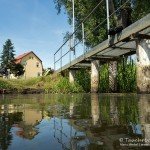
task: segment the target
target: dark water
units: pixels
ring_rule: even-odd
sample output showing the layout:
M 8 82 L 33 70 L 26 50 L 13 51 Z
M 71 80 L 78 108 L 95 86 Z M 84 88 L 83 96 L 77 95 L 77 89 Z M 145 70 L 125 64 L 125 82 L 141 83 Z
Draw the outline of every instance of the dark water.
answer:
M 133 149 L 149 149 L 150 143 L 150 95 L 108 95 L 86 94 L 79 94 L 65 95 L 59 94 L 57 95 L 6 95 L 4 96 L 0 95 L 0 149 L 21 150 L 99 150 L 103 149 L 107 150 L 112 149 L 116 150 Z

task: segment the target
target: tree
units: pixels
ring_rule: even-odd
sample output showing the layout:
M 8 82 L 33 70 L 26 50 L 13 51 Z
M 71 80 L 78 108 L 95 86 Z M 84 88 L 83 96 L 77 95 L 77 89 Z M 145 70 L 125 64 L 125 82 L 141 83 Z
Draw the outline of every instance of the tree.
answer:
M 10 69 L 11 72 L 15 63 L 14 60 L 16 59 L 14 57 L 15 53 L 14 55 L 15 50 L 14 52 L 14 47 L 10 39 L 8 39 L 3 46 L 2 54 L 0 58 L 1 58 L 1 70 L 3 70 L 5 74 L 7 74 L 7 70 Z
M 113 14 L 110 18 L 110 24 L 111 28 L 122 25 L 124 27 L 125 27 L 131 24 L 131 22 L 135 21 L 139 19 L 149 13 L 150 13 L 150 8 L 149 10 L 150 5 L 149 0 L 121 0 L 109 0 L 109 4 L 110 10 L 109 9 L 110 14 L 111 14 L 116 10 L 121 7 L 121 9 L 120 9 Z M 90 47 L 92 47 L 100 43 L 106 39 L 107 37 L 106 22 L 106 7 L 105 0 L 103 0 L 103 3 L 97 7 L 97 9 L 91 15 L 84 23 L 85 30 L 86 42 L 85 44 Z M 86 16 L 93 10 L 101 0 L 74 0 L 75 2 L 75 26 L 78 27 L 79 25 Z M 68 21 L 70 25 L 72 22 L 72 4 L 70 0 L 54 0 L 55 5 L 57 10 L 58 10 L 58 14 L 61 12 L 61 8 L 65 8 L 66 11 L 68 16 Z M 81 26 L 76 33 L 76 39 L 80 41 L 82 38 Z M 97 28 L 93 31 L 91 31 L 95 28 Z M 97 25 L 102 24 L 99 26 Z M 123 3 L 127 2 L 126 3 L 126 4 Z
M 23 65 L 19 64 L 14 64 L 13 69 L 12 67 L 12 72 L 15 76 L 19 76 L 23 75 L 25 71 L 24 72 L 24 68 Z

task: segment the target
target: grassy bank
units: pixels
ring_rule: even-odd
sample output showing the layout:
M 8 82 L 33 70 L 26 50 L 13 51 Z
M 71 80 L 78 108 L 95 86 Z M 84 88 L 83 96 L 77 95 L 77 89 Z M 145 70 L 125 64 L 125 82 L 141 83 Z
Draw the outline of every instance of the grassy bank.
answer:
M 27 89 L 28 90 L 40 90 L 44 92 L 45 93 L 71 93 L 84 92 L 83 88 L 78 84 L 76 83 L 73 84 L 69 83 L 69 82 L 68 78 L 63 77 L 59 75 L 50 75 L 50 76 L 35 78 L 29 79 L 23 80 L 25 79 L 9 80 L 0 78 L 0 88 L 1 92 L 3 90 L 15 91 L 13 92 L 21 93 L 26 91 L 28 93 Z
M 15 92 L 22 93 L 42 93 L 40 92 L 49 93 L 73 93 L 86 92 L 86 93 L 90 92 L 90 87 L 91 89 L 90 82 L 91 84 L 90 73 L 90 69 L 81 69 L 77 71 L 76 72 L 75 81 L 77 82 L 73 84 L 69 83 L 69 81 L 67 77 L 63 77 L 59 75 L 54 74 L 49 76 L 43 77 L 35 78 L 24 80 L 23 79 L 13 80 L 0 79 L 0 93 L 3 93 L 3 89 L 5 89 L 10 92 L 15 93 Z M 120 93 L 126 93 L 136 92 L 136 66 L 133 62 L 132 60 L 128 61 L 126 57 L 118 62 L 117 71 L 117 92 Z M 108 64 L 102 64 L 100 70 L 100 80 L 99 91 L 103 93 L 107 93 L 111 92 L 109 88 L 109 79 Z M 68 71 L 65 72 L 66 76 L 68 75 Z

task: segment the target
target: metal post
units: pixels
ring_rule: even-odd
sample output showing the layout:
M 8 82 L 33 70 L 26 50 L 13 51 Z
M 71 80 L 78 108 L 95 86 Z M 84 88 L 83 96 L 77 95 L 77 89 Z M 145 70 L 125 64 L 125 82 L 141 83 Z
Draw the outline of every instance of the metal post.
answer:
M 74 48 L 75 44 L 75 34 L 74 36 L 75 28 L 75 14 L 74 16 L 75 11 L 74 4 L 74 0 L 72 0 L 72 4 L 73 14 L 73 41 L 72 48 L 73 46 L 74 56 L 75 54 L 75 46 Z
M 70 36 L 69 43 L 69 49 L 70 53 L 69 51 L 69 59 L 71 64 L 71 38 Z
M 109 31 L 110 27 L 109 12 L 109 2 L 108 1 L 110 0 L 106 0 L 106 4 L 107 16 L 107 31 Z M 108 41 L 110 39 L 110 35 L 108 35 Z
M 82 36 L 83 48 L 83 54 L 85 54 L 85 38 L 84 27 L 84 23 L 82 21 Z

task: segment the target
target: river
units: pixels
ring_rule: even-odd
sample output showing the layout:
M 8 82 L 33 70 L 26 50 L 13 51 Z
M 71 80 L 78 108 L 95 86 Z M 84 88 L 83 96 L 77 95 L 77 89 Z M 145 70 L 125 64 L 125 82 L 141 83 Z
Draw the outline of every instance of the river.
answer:
M 12 150 L 99 150 L 104 149 L 108 150 L 132 149 L 148 149 L 150 145 L 150 95 L 122 94 L 47 94 L 39 94 L 37 95 L 0 95 L 0 149 L 5 150 L 7 149 Z

